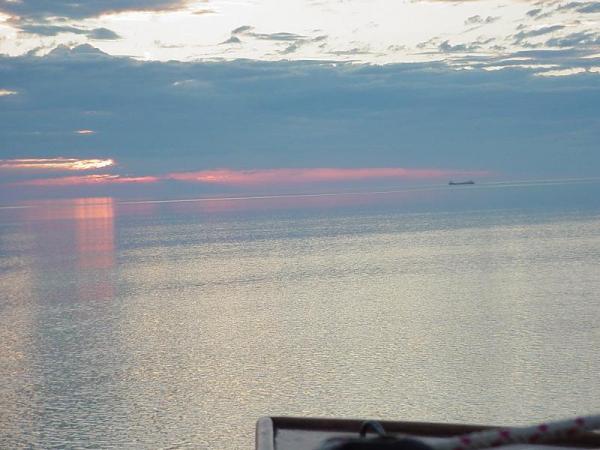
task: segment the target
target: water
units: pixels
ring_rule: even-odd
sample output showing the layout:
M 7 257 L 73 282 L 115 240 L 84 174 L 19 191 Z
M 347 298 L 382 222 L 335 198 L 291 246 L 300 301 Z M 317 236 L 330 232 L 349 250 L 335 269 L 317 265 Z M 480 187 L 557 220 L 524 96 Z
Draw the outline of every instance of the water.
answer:
M 430 189 L 381 194 L 161 203 L 123 203 L 111 198 L 44 202 L 0 211 L 0 448 L 68 446 L 99 448 L 253 448 L 254 422 L 261 415 L 374 417 L 390 419 L 514 424 L 599 411 L 600 335 L 600 206 L 589 185 L 549 185 Z

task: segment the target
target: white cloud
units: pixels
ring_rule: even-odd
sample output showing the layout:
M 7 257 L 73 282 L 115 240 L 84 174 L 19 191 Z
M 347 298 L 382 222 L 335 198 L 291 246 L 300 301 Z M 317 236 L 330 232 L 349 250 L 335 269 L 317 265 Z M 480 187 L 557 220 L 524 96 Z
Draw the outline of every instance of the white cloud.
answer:
M 563 77 L 570 76 L 586 72 L 586 69 L 579 67 L 574 68 L 560 69 L 554 70 L 544 71 L 536 73 L 537 76 L 544 77 Z

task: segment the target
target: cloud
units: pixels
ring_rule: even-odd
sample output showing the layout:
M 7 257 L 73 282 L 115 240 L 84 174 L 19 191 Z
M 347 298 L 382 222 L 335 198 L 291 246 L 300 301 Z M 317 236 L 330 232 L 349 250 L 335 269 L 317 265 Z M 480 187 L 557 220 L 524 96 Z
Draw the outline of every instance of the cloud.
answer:
M 484 170 L 512 175 L 587 175 L 599 172 L 600 74 L 589 72 L 600 64 L 592 49 L 569 48 L 525 51 L 502 55 L 451 53 L 452 64 L 471 67 L 471 71 L 457 71 L 443 62 L 378 65 L 347 64 L 324 61 L 293 61 L 265 62 L 244 60 L 200 62 L 146 62 L 106 55 L 90 46 L 59 47 L 46 56 L 0 57 L 0 87 L 20 93 L 17 101 L 0 100 L 0 158 L 4 160 L 65 158 L 115 160 L 120 164 L 110 167 L 110 173 L 133 178 L 187 172 L 203 172 L 225 167 L 233 171 L 334 167 L 344 169 L 372 168 L 444 168 L 448 170 Z M 16 175 L 16 170 L 5 170 L 0 178 L 8 183 L 40 177 L 41 170 Z M 571 76 L 538 77 L 534 74 L 549 70 L 566 70 L 576 67 L 586 71 Z M 186 183 L 185 188 L 201 194 L 221 185 Z M 72 130 L 103 130 L 86 140 Z M 13 190 L 0 189 L 0 196 L 16 195 Z M 396 183 L 396 178 L 378 178 L 377 182 Z M 159 185 L 179 182 L 163 179 Z M 486 71 L 496 65 L 504 70 Z
M 231 32 L 231 34 L 235 35 L 236 34 L 241 34 L 253 30 L 253 27 L 246 25 L 235 28 Z
M 294 41 L 298 40 L 305 39 L 305 36 L 299 35 L 294 33 L 282 32 L 275 33 L 246 33 L 249 35 L 257 39 L 277 41 Z
M 59 157 L 57 158 L 33 158 L 11 159 L 0 160 L 0 171 L 66 171 L 77 171 L 94 170 L 112 166 L 116 163 L 111 159 L 88 159 L 66 158 Z M 79 130 L 82 131 L 89 131 L 87 130 Z
M 370 47 L 355 47 L 353 48 L 341 50 L 333 50 L 328 52 L 328 54 L 332 55 L 341 56 L 350 56 L 357 55 L 370 54 L 372 53 L 369 48 Z
M 7 96 L 17 95 L 18 93 L 17 91 L 6 89 L 0 89 L 0 97 Z
M 187 46 L 184 44 L 171 44 L 163 42 L 160 40 L 154 40 L 154 45 L 158 46 L 157 47 L 169 49 L 178 48 L 184 48 Z
M 500 19 L 499 18 L 499 17 L 488 16 L 484 18 L 479 15 L 475 15 L 470 17 L 465 20 L 465 25 L 479 25 L 490 24 L 495 22 Z
M 446 53 L 458 52 L 462 53 L 463 52 L 472 52 L 482 47 L 478 44 L 458 44 L 454 45 L 450 44 L 448 40 L 441 42 L 438 46 L 439 51 Z
M 555 32 L 563 29 L 566 27 L 563 25 L 553 25 L 551 26 L 546 26 L 539 28 L 531 30 L 525 31 L 521 31 L 515 34 L 513 37 L 515 43 L 521 43 L 524 39 L 532 37 L 536 37 Z
M 317 43 L 325 41 L 327 39 L 327 35 L 319 35 L 314 37 L 310 37 L 293 33 L 286 32 L 266 33 L 260 33 L 256 32 L 254 27 L 247 25 L 243 25 L 232 30 L 230 38 L 220 43 L 221 45 L 226 44 L 241 44 L 242 42 L 240 36 L 245 38 L 269 41 L 272 41 L 278 43 L 282 43 L 286 45 L 279 53 L 285 55 L 294 53 L 302 46 L 312 43 Z
M 406 47 L 407 46 L 403 45 L 392 44 L 387 47 L 387 51 L 388 50 L 392 52 L 398 52 L 406 49 Z
M 600 33 L 588 31 L 584 31 L 580 32 L 572 33 L 563 37 L 550 39 L 546 41 L 545 45 L 552 47 L 579 47 L 596 46 L 600 45 Z
M 544 8 L 535 8 L 526 12 L 527 16 L 536 20 L 541 20 L 552 16 L 557 13 L 557 9 L 550 9 L 544 10 Z M 541 1 L 535 4 L 538 5 L 543 5 L 544 7 L 552 5 L 552 3 L 544 4 Z
M 231 33 L 232 37 L 236 37 L 237 35 L 241 35 L 252 38 L 261 40 L 282 41 L 294 41 L 306 39 L 306 36 L 300 35 L 293 33 L 286 32 L 264 33 L 258 33 L 254 31 L 254 27 L 248 26 L 247 25 L 235 28 Z
M 572 12 L 584 14 L 591 14 L 600 13 L 600 1 L 569 2 L 561 5 L 560 2 L 549 1 L 551 2 L 538 1 L 535 5 L 540 6 L 529 11 L 525 14 L 529 17 L 539 20 L 547 18 L 556 15 L 557 13 Z
M 14 182 L 9 185 L 19 187 L 58 187 L 81 186 L 119 184 L 128 184 L 155 183 L 160 180 L 156 177 L 148 176 L 132 177 L 108 174 L 95 174 L 93 175 L 73 176 L 49 178 L 39 178 Z
M 17 24 L 18 29 L 25 33 L 43 36 L 56 36 L 60 34 L 65 33 L 84 35 L 93 40 L 117 40 L 122 38 L 118 34 L 113 31 L 103 27 L 99 28 L 89 29 L 71 26 L 66 26 L 26 23 L 26 24 Z
M 583 13 L 600 13 L 600 2 L 588 2 L 583 6 L 577 9 L 578 12 Z
M 122 38 L 118 34 L 111 30 L 103 27 L 97 28 L 91 30 L 85 35 L 89 38 L 93 40 L 116 40 Z
M 201 9 L 193 12 L 192 14 L 197 15 L 216 14 L 216 11 L 211 9 Z
M 99 16 L 104 14 L 128 11 L 165 11 L 181 9 L 186 6 L 188 0 L 113 0 L 109 2 L 104 0 L 88 0 L 82 1 L 60 0 L 27 0 L 9 1 L 3 0 L 0 4 L 0 11 L 11 16 L 38 20 L 57 17 L 75 19 L 80 19 Z
M 89 44 L 82 44 L 72 48 L 64 44 L 59 44 L 44 57 L 46 59 L 53 59 L 57 62 L 64 60 L 72 62 L 79 61 L 98 61 L 101 59 L 112 59 L 115 58 Z M 34 54 L 27 55 L 31 57 L 36 57 L 35 52 Z
M 530 17 L 535 17 L 539 15 L 544 10 L 541 8 L 536 8 L 526 12 L 526 15 Z
M 223 44 L 241 44 L 242 41 L 236 36 L 231 36 L 230 38 L 220 43 Z
M 486 70 L 494 70 L 502 68 L 525 68 L 535 70 L 546 70 L 550 67 L 556 68 L 567 69 L 575 67 L 580 67 L 591 68 L 600 63 L 600 57 L 591 45 L 588 49 L 582 46 L 577 48 L 545 49 L 530 49 L 507 53 L 505 49 L 497 49 L 502 54 L 492 55 L 482 53 L 456 56 L 452 55 L 452 65 L 459 67 L 467 67 Z
M 298 43 L 292 43 L 283 50 L 279 52 L 281 53 L 279 54 L 290 54 L 295 52 L 302 46 Z
M 573 10 L 580 13 L 586 13 L 590 14 L 595 13 L 600 13 L 600 2 L 596 1 L 591 1 L 587 2 L 572 2 L 559 6 L 557 10 Z
M 537 76 L 544 77 L 563 77 L 570 76 L 583 73 L 587 71 L 583 68 L 578 68 L 562 69 L 542 71 L 536 74 Z
M 429 49 L 430 50 L 422 53 L 427 54 L 438 54 L 439 52 L 448 54 L 455 53 L 472 53 L 476 52 L 494 41 L 494 38 L 489 38 L 485 39 L 481 37 L 474 41 L 466 43 L 455 44 L 451 44 L 449 40 L 447 40 L 440 42 L 440 38 L 435 37 L 427 41 L 417 44 L 417 48 L 421 50 Z
M 168 179 L 199 183 L 239 186 L 287 185 L 294 184 L 327 183 L 333 182 L 384 179 L 446 179 L 450 177 L 463 177 L 486 176 L 490 173 L 483 171 L 464 171 L 437 169 L 416 169 L 392 167 L 386 168 L 352 168 L 281 168 L 262 170 L 238 170 L 224 169 L 193 172 L 172 173 L 167 176 Z
M 308 185 L 381 180 L 430 180 L 441 179 L 446 180 L 453 177 L 485 177 L 491 174 L 486 171 L 469 171 L 438 169 L 418 169 L 391 167 L 385 168 L 280 168 L 257 170 L 244 170 L 222 169 L 205 170 L 193 172 L 177 172 L 156 176 L 133 176 L 114 174 L 98 174 L 67 176 L 61 176 L 49 178 L 34 178 L 15 181 L 8 184 L 14 187 L 37 187 L 44 188 L 77 186 L 116 185 L 154 183 L 169 181 L 206 185 L 214 185 L 236 187 L 252 187 Z
M 320 47 L 323 48 L 328 37 L 327 35 L 320 35 L 313 38 L 305 38 L 299 39 L 293 42 L 292 42 L 279 52 L 281 54 L 290 54 L 295 52 L 305 45 L 313 43 L 321 43 Z
M 419 43 L 415 46 L 419 49 L 424 49 L 433 46 L 438 46 L 440 42 L 440 38 L 438 37 L 433 37 L 428 40 Z

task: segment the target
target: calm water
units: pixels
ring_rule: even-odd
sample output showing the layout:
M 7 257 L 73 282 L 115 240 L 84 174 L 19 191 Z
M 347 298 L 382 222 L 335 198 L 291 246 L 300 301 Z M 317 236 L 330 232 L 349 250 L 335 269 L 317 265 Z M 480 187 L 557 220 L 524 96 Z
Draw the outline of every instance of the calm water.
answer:
M 447 188 L 382 194 L 162 203 L 123 203 L 113 199 L 80 199 L 0 209 L 0 447 L 189 448 L 237 449 L 253 448 L 254 422 L 261 415 L 372 417 L 409 420 L 519 423 L 600 411 L 600 205 L 591 185 Z

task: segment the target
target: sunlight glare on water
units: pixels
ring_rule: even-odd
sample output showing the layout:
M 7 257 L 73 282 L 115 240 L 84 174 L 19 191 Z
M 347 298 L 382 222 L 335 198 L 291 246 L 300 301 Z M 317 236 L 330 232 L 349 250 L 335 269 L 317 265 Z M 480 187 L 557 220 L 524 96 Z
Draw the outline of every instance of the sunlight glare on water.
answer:
M 600 210 L 530 208 L 489 205 L 491 192 L 477 193 L 478 208 L 451 208 L 450 193 L 428 193 L 413 202 L 411 194 L 333 197 L 322 199 L 275 199 L 172 203 L 121 203 L 111 198 L 56 201 L 0 211 L 0 442 L 2 448 L 68 446 L 241 449 L 253 447 L 254 422 L 262 415 L 328 416 L 512 424 L 599 411 L 599 320 Z

